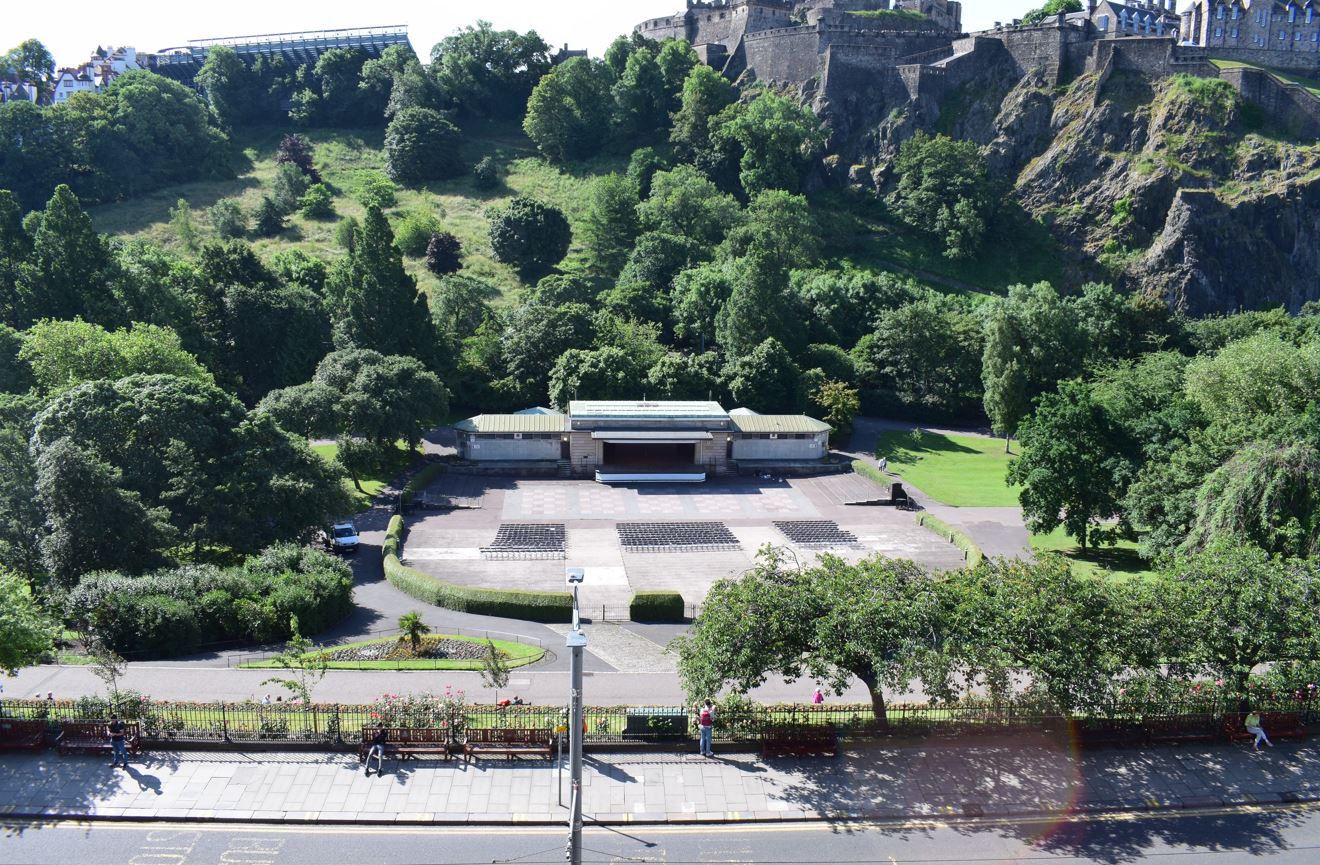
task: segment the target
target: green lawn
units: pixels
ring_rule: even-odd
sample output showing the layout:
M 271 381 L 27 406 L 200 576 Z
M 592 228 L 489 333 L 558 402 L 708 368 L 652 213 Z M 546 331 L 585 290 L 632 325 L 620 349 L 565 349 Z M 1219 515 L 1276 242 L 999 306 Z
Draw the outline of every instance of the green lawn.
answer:
M 385 660 L 363 661 L 332 661 L 327 664 L 329 669 L 371 670 L 376 669 L 399 670 L 478 670 L 482 668 L 482 662 L 478 660 L 418 659 L 405 661 Z M 514 669 L 540 661 L 546 652 L 540 647 L 513 641 L 490 640 L 500 652 L 504 653 L 507 666 Z M 398 638 L 389 638 L 356 642 L 333 647 L 337 650 L 393 642 Z M 485 646 L 487 641 L 483 639 L 449 635 L 427 635 L 434 638 L 453 640 Z M 279 668 L 278 662 L 272 660 L 244 664 L 242 668 L 263 669 Z
M 1135 541 L 1120 541 L 1113 547 L 1103 547 L 1082 552 L 1073 538 L 1066 535 L 1061 525 L 1046 535 L 1030 535 L 1031 548 L 1037 552 L 1060 552 L 1071 561 L 1076 573 L 1094 575 L 1107 572 L 1116 577 L 1126 579 L 1147 577 L 1153 573 L 1149 563 L 1138 555 Z
M 1320 97 L 1320 80 L 1302 75 L 1291 71 L 1234 60 L 1211 58 L 1210 62 L 1219 69 L 1242 68 L 1254 68 L 1267 72 L 1286 82 L 1295 83 L 1307 89 L 1313 95 Z
M 960 507 L 1018 507 L 1019 488 L 1005 485 L 1005 475 L 1011 455 L 1004 453 L 1004 440 L 967 435 L 945 435 L 922 431 L 917 434 L 906 431 L 891 430 L 880 433 L 876 446 L 876 456 L 888 459 L 888 469 L 943 504 Z
M 346 474 L 343 481 L 353 498 L 356 511 L 362 512 L 370 508 L 373 500 L 391 479 L 400 474 L 420 451 L 409 452 L 404 442 L 399 440 L 396 444 L 396 451 L 382 468 L 370 477 L 359 478 L 363 491 L 356 490 L 351 480 Z M 337 454 L 337 445 L 333 443 L 311 444 L 313 451 L 329 462 L 334 462 Z

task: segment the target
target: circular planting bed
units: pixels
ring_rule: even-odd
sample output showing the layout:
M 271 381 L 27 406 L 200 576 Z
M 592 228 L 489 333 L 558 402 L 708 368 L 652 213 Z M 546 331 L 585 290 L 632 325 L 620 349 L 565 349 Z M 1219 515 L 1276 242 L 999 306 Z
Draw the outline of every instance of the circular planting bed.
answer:
M 324 659 L 328 669 L 453 670 L 482 670 L 492 644 L 505 666 L 511 669 L 535 663 L 545 656 L 545 650 L 540 646 L 514 641 L 445 635 L 422 636 L 415 652 L 411 640 L 392 637 L 347 644 L 314 651 L 308 654 Z M 282 662 L 275 657 L 241 664 L 245 668 L 271 669 L 282 666 Z

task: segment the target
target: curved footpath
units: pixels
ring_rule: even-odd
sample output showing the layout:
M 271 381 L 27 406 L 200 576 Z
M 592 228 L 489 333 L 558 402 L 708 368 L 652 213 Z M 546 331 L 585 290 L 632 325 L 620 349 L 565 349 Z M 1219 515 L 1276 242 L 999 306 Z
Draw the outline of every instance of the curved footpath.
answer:
M 1029 817 L 1051 820 L 1087 813 L 1211 809 L 1320 801 L 1320 750 L 1313 744 L 1285 745 L 1256 754 L 1248 745 L 1187 746 L 1078 753 L 1048 738 L 1018 738 L 1004 742 L 880 744 L 829 758 L 759 760 L 747 753 L 727 753 L 718 743 L 714 760 L 692 754 L 588 752 L 584 776 L 584 808 L 588 821 L 604 824 L 822 820 L 828 821 Z M 424 824 L 563 824 L 567 811 L 560 803 L 563 775 L 552 761 L 487 762 L 387 761 L 383 775 L 366 777 L 353 754 L 148 752 L 123 771 L 108 767 L 104 758 L 10 755 L 0 765 L 0 818 L 207 821 L 308 824 L 337 823 Z M 1275 811 L 1275 819 L 1288 820 L 1287 809 Z

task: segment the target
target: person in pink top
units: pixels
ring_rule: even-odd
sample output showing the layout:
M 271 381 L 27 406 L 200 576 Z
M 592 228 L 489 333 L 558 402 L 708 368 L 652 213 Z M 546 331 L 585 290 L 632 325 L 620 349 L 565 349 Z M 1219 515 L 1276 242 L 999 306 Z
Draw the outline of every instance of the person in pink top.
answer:
M 813 705 L 819 705 L 824 703 L 824 696 L 821 689 L 817 686 L 812 696 L 812 701 Z

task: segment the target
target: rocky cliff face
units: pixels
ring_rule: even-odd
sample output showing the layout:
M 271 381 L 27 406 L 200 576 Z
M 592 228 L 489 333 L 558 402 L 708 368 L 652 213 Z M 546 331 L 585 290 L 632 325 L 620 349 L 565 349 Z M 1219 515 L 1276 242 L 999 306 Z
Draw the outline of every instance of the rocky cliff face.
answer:
M 969 103 L 963 89 L 946 97 L 940 110 L 914 102 L 853 140 L 867 142 L 866 160 L 877 166 L 880 179 L 899 142 L 918 128 L 945 132 L 983 144 L 991 172 L 1012 179 L 1018 204 L 1047 226 L 1070 254 L 1069 278 L 1109 280 L 1128 290 L 1157 295 L 1193 315 L 1284 305 L 1294 311 L 1307 301 L 1320 299 L 1320 145 L 1291 140 L 1223 82 L 1211 79 L 1149 78 L 1135 72 L 1116 72 L 1110 76 L 1086 75 L 1064 88 L 1048 88 L 1041 76 L 1030 74 L 1005 89 L 999 74 Z

